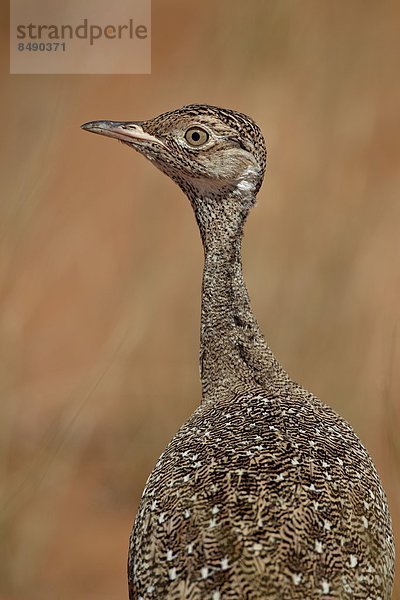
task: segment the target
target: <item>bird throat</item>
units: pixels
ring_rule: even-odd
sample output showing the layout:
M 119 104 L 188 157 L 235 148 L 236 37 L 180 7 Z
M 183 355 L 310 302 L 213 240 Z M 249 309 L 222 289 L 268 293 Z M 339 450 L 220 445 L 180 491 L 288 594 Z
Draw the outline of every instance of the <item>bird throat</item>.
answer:
M 242 272 L 241 245 L 244 225 L 249 208 L 237 211 L 238 198 L 234 193 L 229 197 L 222 198 L 198 198 L 191 200 L 199 227 L 204 249 L 204 264 L 202 288 L 201 324 L 200 347 L 200 372 L 202 385 L 203 401 L 220 401 L 252 386 L 264 389 L 274 388 L 286 379 L 284 371 L 275 358 L 265 341 L 252 311 Z

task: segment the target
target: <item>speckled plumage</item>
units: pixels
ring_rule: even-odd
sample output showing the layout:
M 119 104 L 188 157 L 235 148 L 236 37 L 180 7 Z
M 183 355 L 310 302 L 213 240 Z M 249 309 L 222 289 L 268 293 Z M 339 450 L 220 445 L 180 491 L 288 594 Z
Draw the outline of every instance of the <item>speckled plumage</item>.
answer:
M 178 184 L 190 200 L 198 223 L 205 252 L 202 297 L 200 365 L 203 395 L 202 404 L 172 439 L 147 481 L 130 541 L 128 568 L 130 600 L 179 600 L 289 599 L 298 600 L 324 598 L 387 600 L 391 597 L 394 567 L 394 543 L 386 498 L 372 460 L 348 423 L 304 388 L 292 381 L 269 349 L 252 313 L 242 274 L 240 252 L 243 226 L 263 179 L 266 159 L 264 140 L 258 126 L 244 114 L 206 105 L 191 105 L 144 122 L 90 122 L 83 128 L 122 140 L 143 154 Z

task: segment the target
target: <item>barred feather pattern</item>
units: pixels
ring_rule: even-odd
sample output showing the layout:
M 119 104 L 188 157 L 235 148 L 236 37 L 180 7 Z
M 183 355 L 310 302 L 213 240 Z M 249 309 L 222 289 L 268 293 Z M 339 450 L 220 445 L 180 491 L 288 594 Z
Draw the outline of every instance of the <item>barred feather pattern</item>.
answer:
M 146 486 L 130 543 L 131 599 L 191 599 L 196 600 L 285 598 L 303 600 L 307 598 L 390 599 L 393 574 L 393 543 L 385 495 L 370 457 L 349 425 L 313 396 L 298 386 L 270 395 L 260 389 L 246 390 L 220 405 L 209 403 L 201 406 L 175 436 L 159 460 Z

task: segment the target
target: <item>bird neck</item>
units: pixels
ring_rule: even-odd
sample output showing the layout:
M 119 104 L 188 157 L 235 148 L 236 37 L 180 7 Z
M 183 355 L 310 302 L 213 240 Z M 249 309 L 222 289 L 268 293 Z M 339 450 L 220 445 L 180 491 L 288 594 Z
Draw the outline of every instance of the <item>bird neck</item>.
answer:
M 241 214 L 237 215 L 237 197 L 219 199 L 203 198 L 193 204 L 204 247 L 204 265 L 202 289 L 200 355 L 200 368 L 203 396 L 203 401 L 219 400 L 249 387 L 275 388 L 288 378 L 266 343 L 251 309 L 250 301 L 243 277 L 241 257 L 241 242 L 248 209 Z

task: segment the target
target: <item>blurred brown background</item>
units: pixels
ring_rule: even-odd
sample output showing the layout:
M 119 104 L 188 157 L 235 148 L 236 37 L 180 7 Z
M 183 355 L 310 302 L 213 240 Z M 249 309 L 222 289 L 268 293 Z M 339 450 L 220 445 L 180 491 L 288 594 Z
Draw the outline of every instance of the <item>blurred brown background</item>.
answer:
M 293 377 L 324 399 L 351 422 L 374 458 L 386 488 L 397 534 L 400 528 L 400 371 L 399 293 L 400 158 L 400 3 L 367 0 L 347 2 L 270 0 L 235 3 L 228 0 L 198 2 L 153 0 L 153 61 L 152 76 L 8 76 L 8 13 L 2 6 L 1 144 L 0 269 L 0 596 L 2 600 L 119 600 L 127 597 L 125 569 L 128 536 L 145 480 L 167 441 L 198 404 L 200 397 L 197 361 L 202 250 L 190 206 L 176 186 L 125 146 L 81 132 L 78 125 L 90 119 L 143 119 L 190 102 L 206 102 L 235 108 L 252 115 L 264 130 L 269 150 L 268 174 L 256 207 L 249 219 L 244 247 L 245 272 L 255 312 L 274 351 Z

